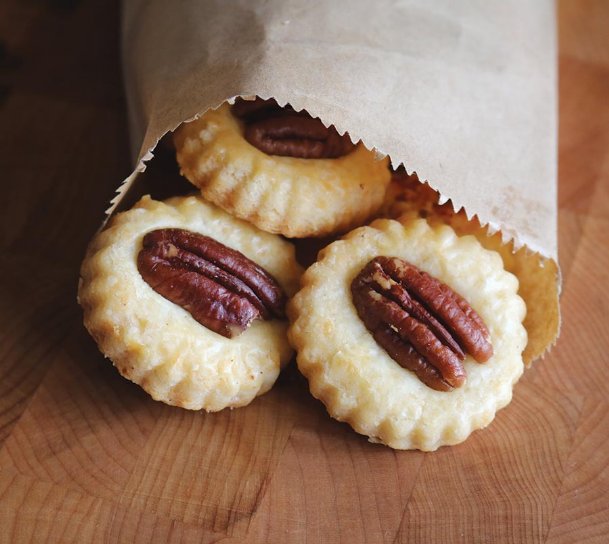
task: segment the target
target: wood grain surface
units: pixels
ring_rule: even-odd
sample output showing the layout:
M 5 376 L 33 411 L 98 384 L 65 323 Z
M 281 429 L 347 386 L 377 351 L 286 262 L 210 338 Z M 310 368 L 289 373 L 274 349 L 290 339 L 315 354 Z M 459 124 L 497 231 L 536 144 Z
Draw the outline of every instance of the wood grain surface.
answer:
M 288 543 L 499 542 L 609 542 L 609 129 L 609 1 L 565 0 L 558 3 L 560 46 L 560 254 L 563 277 L 563 332 L 555 350 L 526 373 L 515 389 L 514 399 L 489 428 L 475 433 L 464 444 L 433 453 L 397 452 L 372 443 L 328 417 L 295 369 L 290 367 L 271 392 L 244 409 L 209 415 L 178 410 L 152 401 L 138 387 L 124 380 L 100 354 L 83 328 L 75 297 L 79 264 L 88 240 L 97 228 L 118 181 L 130 173 L 126 119 L 119 64 L 119 9 L 117 3 L 101 0 L 1 0 L 0 5 L 0 176 L 4 193 L 0 208 L 0 542 L 269 542 Z M 174 167 L 160 158 L 156 167 L 159 193 Z

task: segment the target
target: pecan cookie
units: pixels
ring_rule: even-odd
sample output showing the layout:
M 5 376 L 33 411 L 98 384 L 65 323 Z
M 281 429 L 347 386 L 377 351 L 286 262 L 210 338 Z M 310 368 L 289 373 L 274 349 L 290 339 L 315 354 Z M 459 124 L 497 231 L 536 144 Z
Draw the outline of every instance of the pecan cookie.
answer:
M 423 219 L 398 221 L 382 219 L 353 231 L 321 252 L 318 261 L 305 272 L 301 282 L 302 288 L 287 306 L 291 324 L 288 336 L 296 349 L 299 369 L 308 379 L 312 394 L 324 403 L 332 417 L 347 422 L 358 432 L 397 449 L 436 450 L 439 446 L 460 443 L 473 431 L 489 424 L 497 411 L 511 401 L 512 387 L 523 371 L 522 353 L 528 339 L 522 323 L 527 308 L 517 294 L 518 280 L 505 270 L 499 254 L 484 249 L 473 236 L 458 237 L 449 226 L 431 226 Z
M 96 236 L 91 243 L 81 269 L 79 301 L 83 308 L 85 325 L 104 354 L 111 359 L 121 374 L 145 389 L 154 399 L 185 408 L 213 411 L 244 405 L 271 388 L 282 366 L 290 359 L 292 352 L 286 337 L 287 322 L 283 319 L 285 301 L 295 291 L 300 273 L 291 244 L 277 236 L 262 231 L 229 215 L 198 197 L 175 197 L 162 203 L 145 196 L 130 210 L 114 217 L 107 228 Z
M 204 197 L 234 215 L 251 222 L 263 230 L 291 237 L 321 236 L 360 225 L 381 206 L 390 177 L 386 159 L 380 159 L 361 144 L 353 145 L 347 135 L 340 136 L 333 127 L 326 128 L 319 119 L 314 119 L 304 112 L 296 112 L 289 107 L 280 108 L 275 101 L 239 101 L 232 107 L 226 104 L 215 110 L 211 110 L 195 121 L 183 125 L 175 132 L 177 159 L 183 175 L 201 190 Z

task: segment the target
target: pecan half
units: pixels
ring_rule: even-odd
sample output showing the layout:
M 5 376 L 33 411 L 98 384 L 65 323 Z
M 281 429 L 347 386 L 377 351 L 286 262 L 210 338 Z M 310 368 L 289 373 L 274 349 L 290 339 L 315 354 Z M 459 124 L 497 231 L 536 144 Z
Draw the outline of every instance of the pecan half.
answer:
M 376 341 L 400 365 L 414 372 L 423 383 L 436 390 L 449 391 L 465 383 L 466 375 L 462 362 L 468 352 L 479 364 L 487 361 L 493 353 L 489 332 L 484 322 L 463 297 L 435 278 L 399 258 L 379 256 L 371 260 L 354 279 L 351 285 L 352 298 L 358 314 Z
M 256 319 L 283 318 L 286 296 L 276 281 L 269 273 L 239 252 L 228 247 L 209 237 L 185 230 L 168 228 L 151 231 L 144 236 L 142 249 L 138 255 L 137 263 L 140 274 L 153 289 L 167 299 L 188 311 L 196 321 L 225 337 L 231 338 L 241 333 Z
M 252 145 L 267 154 L 300 158 L 335 158 L 348 154 L 355 147 L 347 134 L 340 136 L 333 126 L 326 128 L 318 118 L 313 118 L 305 111 L 297 112 L 290 106 L 280 107 L 274 99 L 266 100 L 257 98 L 251 102 L 239 98 L 232 107 L 233 116 L 240 118 L 244 125 L 244 137 Z

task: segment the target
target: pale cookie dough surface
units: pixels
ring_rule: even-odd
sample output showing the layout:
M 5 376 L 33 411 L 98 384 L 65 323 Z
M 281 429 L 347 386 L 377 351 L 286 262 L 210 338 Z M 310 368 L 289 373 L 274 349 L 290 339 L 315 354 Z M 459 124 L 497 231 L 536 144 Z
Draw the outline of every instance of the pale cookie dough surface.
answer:
M 347 422 L 358 432 L 397 449 L 419 449 L 429 451 L 465 440 L 472 431 L 489 425 L 498 409 L 510 403 L 513 385 L 523 372 L 522 352 L 527 342 L 526 332 L 521 323 L 526 313 L 524 302 L 517 294 L 518 280 L 504 269 L 498 253 L 485 250 L 473 236 L 457 237 L 449 226 L 430 227 L 425 220 L 418 219 L 403 224 L 390 220 L 377 220 L 368 227 L 358 228 L 322 251 L 317 262 L 306 271 L 301 281 L 302 288 L 290 302 L 288 312 L 292 324 L 289 331 L 290 340 L 297 350 L 299 370 L 308 378 L 312 394 L 324 403 L 332 417 Z M 351 299 L 350 286 L 352 280 L 371 259 L 378 255 L 393 256 L 406 260 L 439 279 L 465 298 L 484 320 L 490 332 L 494 354 L 486 364 L 478 364 L 468 355 L 463 363 L 468 377 L 465 385 L 451 392 L 438 392 L 426 386 L 411 372 L 399 366 L 375 341 L 358 316 Z
M 185 310 L 161 296 L 146 283 L 139 273 L 136 261 L 145 233 L 160 228 L 182 228 L 209 236 L 242 253 L 271 273 L 289 296 L 295 292 L 301 271 L 295 260 L 293 246 L 279 237 L 259 230 L 247 223 L 234 218 L 198 197 L 176 197 L 161 203 L 144 196 L 131 210 L 115 216 L 108 227 L 93 239 L 82 267 L 78 299 L 83 308 L 85 325 L 96 341 L 101 351 L 110 358 L 123 376 L 138 384 L 155 399 L 183 408 L 213 411 L 245 405 L 272 387 L 283 364 L 290 360 L 292 352 L 286 337 L 287 322 L 278 320 L 256 321 L 242 334 L 231 339 L 225 338 L 200 324 Z
M 199 188 L 205 197 L 230 213 L 253 223 L 263 230 L 291 237 L 321 236 L 348 229 L 361 224 L 381 206 L 390 177 L 386 159 L 380 159 L 360 144 L 350 154 L 334 159 L 307 159 L 267 155 L 243 139 L 241 123 L 232 116 L 229 105 L 225 104 L 216 110 L 211 110 L 195 121 L 182 125 L 175 133 L 177 156 L 183 175 Z

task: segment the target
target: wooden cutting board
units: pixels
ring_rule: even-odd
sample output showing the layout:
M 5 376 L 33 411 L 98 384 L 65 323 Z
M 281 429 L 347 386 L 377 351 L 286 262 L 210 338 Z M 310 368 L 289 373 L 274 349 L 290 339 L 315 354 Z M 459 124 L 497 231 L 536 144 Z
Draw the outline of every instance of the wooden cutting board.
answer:
M 563 276 L 561 340 L 551 354 L 528 371 L 516 387 L 513 401 L 486 430 L 476 432 L 464 444 L 433 453 L 397 452 L 368 442 L 345 425 L 329 419 L 294 368 L 288 369 L 271 392 L 244 409 L 214 414 L 192 413 L 153 402 L 136 386 L 124 380 L 100 354 L 82 326 L 75 298 L 78 267 L 87 242 L 98 226 L 117 182 L 129 172 L 126 116 L 120 77 L 117 3 L 100 0 L 6 0 L 0 4 L 0 174 L 5 197 L 0 202 L 0 542 L 454 542 L 609 542 L 609 205 L 609 1 L 560 1 L 560 253 Z

